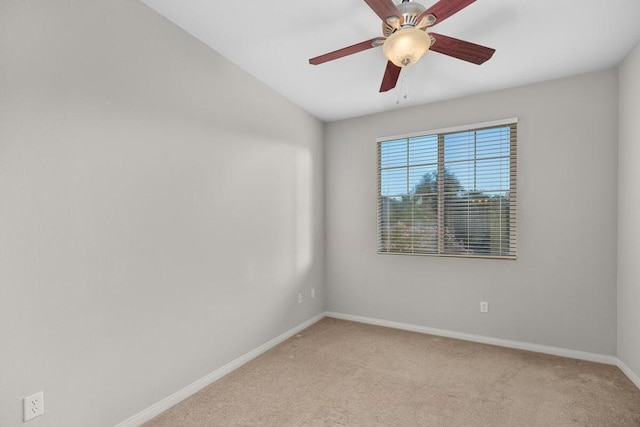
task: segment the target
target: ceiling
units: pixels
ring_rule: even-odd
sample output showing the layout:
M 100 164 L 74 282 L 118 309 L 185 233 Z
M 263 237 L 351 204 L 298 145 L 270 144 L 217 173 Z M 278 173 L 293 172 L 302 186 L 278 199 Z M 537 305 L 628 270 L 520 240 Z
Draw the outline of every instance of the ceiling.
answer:
M 479 66 L 430 51 L 418 64 L 403 70 L 397 88 L 384 94 L 378 92 L 386 64 L 381 47 L 316 66 L 308 64 L 310 58 L 381 35 L 381 21 L 363 0 L 244 0 L 240 1 L 182 0 L 141 0 L 146 4 L 269 86 L 321 120 L 332 121 L 551 79 L 607 68 L 619 64 L 640 40 L 640 0 L 482 0 L 474 3 L 435 27 L 433 31 L 497 49 L 492 59 Z M 436 0 L 418 0 L 428 9 Z

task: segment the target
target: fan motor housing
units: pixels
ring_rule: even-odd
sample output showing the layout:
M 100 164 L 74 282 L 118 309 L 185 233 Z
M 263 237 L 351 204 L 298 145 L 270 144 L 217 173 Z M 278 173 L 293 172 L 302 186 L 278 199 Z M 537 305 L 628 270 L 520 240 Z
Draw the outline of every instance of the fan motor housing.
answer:
M 407 1 L 397 5 L 398 10 L 402 13 L 403 21 L 402 27 L 414 27 L 418 25 L 417 19 L 419 15 L 426 11 L 425 7 L 419 3 L 411 1 Z M 383 22 L 382 26 L 383 28 L 383 35 L 386 37 L 390 36 L 393 33 L 399 29 L 384 21 Z

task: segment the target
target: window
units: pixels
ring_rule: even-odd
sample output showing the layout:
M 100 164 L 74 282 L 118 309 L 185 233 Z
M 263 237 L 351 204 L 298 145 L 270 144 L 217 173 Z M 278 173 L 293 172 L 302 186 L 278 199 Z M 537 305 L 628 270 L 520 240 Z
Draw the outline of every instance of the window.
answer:
M 378 254 L 417 254 L 447 256 L 484 257 L 516 259 L 516 199 L 517 119 L 500 121 L 403 137 L 378 139 Z

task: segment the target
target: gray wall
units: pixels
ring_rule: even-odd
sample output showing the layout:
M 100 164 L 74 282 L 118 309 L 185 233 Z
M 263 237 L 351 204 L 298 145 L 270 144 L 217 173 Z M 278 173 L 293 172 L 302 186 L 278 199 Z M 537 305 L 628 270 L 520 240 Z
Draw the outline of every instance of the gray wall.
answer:
M 638 195 L 638 185 L 640 181 L 640 109 L 640 44 L 620 66 L 620 108 L 619 163 L 618 180 L 619 184 L 618 215 L 618 357 L 640 377 L 640 202 Z
M 112 426 L 324 310 L 322 196 L 322 124 L 139 2 L 124 0 L 78 0 L 74 1 L 0 0 L 0 425 L 8 427 L 22 424 L 22 397 L 41 390 L 45 392 L 45 415 L 30 422 L 29 426 Z M 303 305 L 296 302 L 298 291 L 305 293 Z M 308 295 L 313 286 L 319 295 L 312 301 Z
M 616 355 L 616 267 L 617 141 L 618 75 L 616 69 L 332 123 L 326 128 L 326 252 L 328 295 L 328 310 L 455 331 L 610 355 Z M 376 138 L 380 137 L 514 117 L 519 117 L 519 160 L 518 261 L 376 255 Z M 480 314 L 478 304 L 482 300 L 490 302 L 490 314 Z

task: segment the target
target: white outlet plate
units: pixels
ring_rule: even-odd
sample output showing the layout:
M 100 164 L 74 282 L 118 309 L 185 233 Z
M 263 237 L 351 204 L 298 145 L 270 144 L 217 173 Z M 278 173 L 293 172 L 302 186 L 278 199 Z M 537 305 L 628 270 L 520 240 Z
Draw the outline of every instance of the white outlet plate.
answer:
M 42 391 L 41 391 L 23 399 L 24 409 L 24 422 L 28 421 L 43 414 L 44 412 L 44 395 Z
M 483 313 L 488 313 L 489 311 L 489 309 L 488 302 L 482 301 L 480 303 L 480 312 Z
M 299 293 L 298 296 L 298 302 L 299 304 L 302 303 L 302 293 Z
M 312 288 L 311 291 L 311 298 L 315 298 L 315 288 Z

